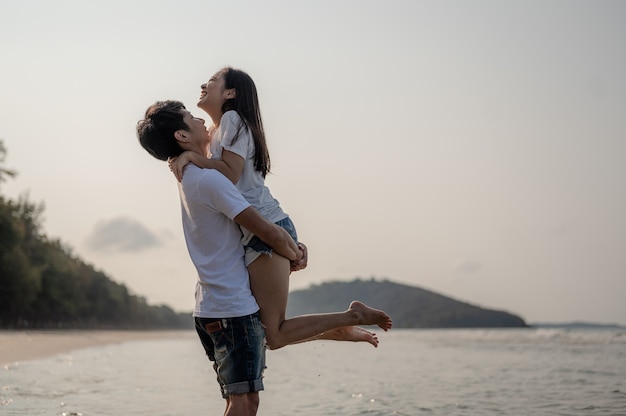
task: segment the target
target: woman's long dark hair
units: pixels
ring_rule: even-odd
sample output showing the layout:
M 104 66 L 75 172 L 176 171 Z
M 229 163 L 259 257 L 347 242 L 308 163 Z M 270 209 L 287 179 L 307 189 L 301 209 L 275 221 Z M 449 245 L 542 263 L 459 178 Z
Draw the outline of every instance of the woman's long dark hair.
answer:
M 243 129 L 247 127 L 252 134 L 255 146 L 254 164 L 257 171 L 261 172 L 264 178 L 270 171 L 270 158 L 268 150 L 261 116 L 260 109 L 256 87 L 251 77 L 243 71 L 231 67 L 227 67 L 221 70 L 224 77 L 226 89 L 235 89 L 236 93 L 234 98 L 226 100 L 222 107 L 222 113 L 231 110 L 235 110 L 239 115 L 245 124 L 240 126 L 233 140 L 233 144 L 240 135 Z

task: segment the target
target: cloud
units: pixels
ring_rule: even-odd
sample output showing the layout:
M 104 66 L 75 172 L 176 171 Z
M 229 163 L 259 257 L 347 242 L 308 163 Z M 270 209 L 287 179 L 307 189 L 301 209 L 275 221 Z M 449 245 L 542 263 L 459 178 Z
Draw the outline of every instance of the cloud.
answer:
M 101 221 L 95 225 L 93 230 L 86 240 L 87 247 L 93 251 L 113 253 L 122 252 L 137 252 L 156 247 L 161 246 L 162 242 L 159 237 L 138 221 L 127 217 L 120 217 L 112 219 Z

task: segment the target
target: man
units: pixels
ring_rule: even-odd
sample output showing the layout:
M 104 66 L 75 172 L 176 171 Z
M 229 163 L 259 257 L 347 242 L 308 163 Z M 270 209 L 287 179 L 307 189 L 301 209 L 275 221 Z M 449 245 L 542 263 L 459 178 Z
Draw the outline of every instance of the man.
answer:
M 227 401 L 225 415 L 256 415 L 259 401 L 258 392 L 263 389 L 262 373 L 265 365 L 264 331 L 259 318 L 259 308 L 250 290 L 248 274 L 243 261 L 244 249 L 240 241 L 241 233 L 237 224 L 246 227 L 272 246 L 276 252 L 293 261 L 300 259 L 304 255 L 288 234 L 280 227 L 268 222 L 249 205 L 230 181 L 216 170 L 202 169 L 190 164 L 179 187 L 185 237 L 190 256 L 198 272 L 194 317 L 199 337 L 217 373 L 222 395 Z M 157 159 L 166 160 L 188 149 L 206 155 L 210 139 L 203 120 L 192 116 L 179 101 L 156 102 L 147 110 L 144 119 L 137 124 L 137 135 L 142 146 Z

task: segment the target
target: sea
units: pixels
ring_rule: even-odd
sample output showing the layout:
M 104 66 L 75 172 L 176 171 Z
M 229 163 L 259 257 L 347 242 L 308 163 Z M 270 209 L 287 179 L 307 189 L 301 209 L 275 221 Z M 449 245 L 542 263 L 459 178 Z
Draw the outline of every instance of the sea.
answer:
M 380 344 L 377 348 L 365 343 L 314 341 L 267 352 L 267 367 L 264 377 L 265 391 L 260 393 L 259 415 L 422 415 L 437 416 L 466 415 L 508 415 L 525 416 L 548 415 L 626 415 L 626 331 L 617 329 L 529 329 L 455 329 L 423 330 L 396 329 L 379 334 Z M 83 349 L 40 360 L 17 362 L 0 368 L 0 415 L 116 416 L 125 415 L 222 415 L 225 404 L 219 393 L 214 373 L 194 333 L 183 331 L 177 339 L 138 340 Z

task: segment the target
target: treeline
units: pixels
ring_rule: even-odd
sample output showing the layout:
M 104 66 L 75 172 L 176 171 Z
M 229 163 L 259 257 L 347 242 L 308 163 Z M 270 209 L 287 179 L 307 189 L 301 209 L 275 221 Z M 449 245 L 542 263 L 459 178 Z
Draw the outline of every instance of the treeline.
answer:
M 0 328 L 9 329 L 27 328 L 156 329 L 188 328 L 191 324 L 190 314 L 180 314 L 165 305 L 149 305 L 144 298 L 130 293 L 126 286 L 115 282 L 92 266 L 83 262 L 58 240 L 49 238 L 42 232 L 41 219 L 43 204 L 31 203 L 25 195 L 12 201 L 0 194 Z M 6 150 L 0 139 L 0 185 L 16 173 L 4 166 Z

